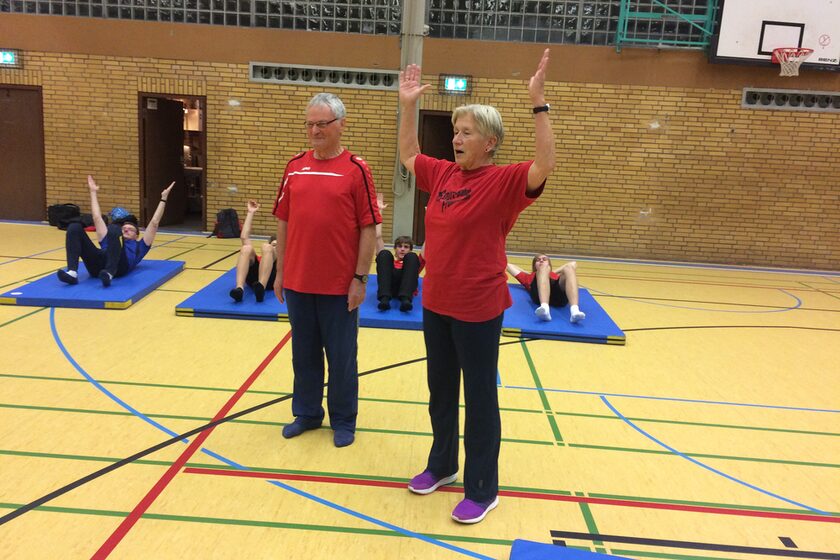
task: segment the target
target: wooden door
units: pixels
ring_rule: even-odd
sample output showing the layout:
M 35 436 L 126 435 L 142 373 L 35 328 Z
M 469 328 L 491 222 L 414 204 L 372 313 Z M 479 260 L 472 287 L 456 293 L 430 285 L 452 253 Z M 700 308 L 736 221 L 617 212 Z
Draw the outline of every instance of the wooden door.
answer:
M 18 220 L 40 221 L 46 218 L 46 193 L 42 97 L 41 88 L 5 85 L 0 85 L 0 170 L 0 218 Z M 57 202 L 80 202 L 68 200 L 62 200 Z
M 451 114 L 447 112 L 431 111 L 421 111 L 419 118 L 419 138 L 421 153 L 435 158 L 455 161 L 452 143 L 452 135 Z M 429 198 L 428 193 L 415 188 L 415 199 L 413 229 L 413 240 L 417 246 L 422 246 L 425 241 L 425 211 Z
M 184 106 L 182 102 L 160 97 L 146 95 L 141 97 L 141 144 L 142 194 L 143 222 L 148 223 L 159 203 L 161 191 L 173 181 L 177 183 L 170 193 L 161 225 L 179 224 L 183 222 L 187 209 L 187 195 L 185 183 L 183 159 L 184 121 Z

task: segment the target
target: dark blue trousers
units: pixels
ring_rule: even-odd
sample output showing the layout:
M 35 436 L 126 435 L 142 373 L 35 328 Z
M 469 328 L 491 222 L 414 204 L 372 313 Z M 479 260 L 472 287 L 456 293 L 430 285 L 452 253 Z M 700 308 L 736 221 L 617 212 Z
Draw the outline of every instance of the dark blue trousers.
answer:
M 107 249 L 98 248 L 89 237 L 80 223 L 73 223 L 68 226 L 66 233 L 66 253 L 68 270 L 77 270 L 80 258 L 83 262 L 90 276 L 95 278 L 101 270 L 106 270 L 114 277 L 123 276 L 128 270 L 128 262 L 123 250 L 121 227 L 115 224 L 108 225 L 107 238 Z
M 464 485 L 466 498 L 480 503 L 494 499 L 498 492 L 498 460 L 501 436 L 501 424 L 497 392 L 497 382 L 499 343 L 503 314 L 489 321 L 476 323 L 462 321 L 424 309 L 423 327 L 427 353 L 428 384 L 430 393 L 429 410 L 433 433 L 433 442 L 426 469 L 440 476 L 448 476 L 458 471 L 459 433 L 459 400 L 461 376 L 463 371 L 465 412 L 464 442 L 465 454 Z
M 311 294 L 284 289 L 292 332 L 292 358 L 294 373 L 292 412 L 294 416 L 319 421 L 325 416 L 323 406 L 325 366 L 324 359 L 326 354 L 329 375 L 328 382 L 327 404 L 331 429 L 355 431 L 358 403 L 358 379 L 357 356 L 358 310 L 347 312 L 347 296 Z

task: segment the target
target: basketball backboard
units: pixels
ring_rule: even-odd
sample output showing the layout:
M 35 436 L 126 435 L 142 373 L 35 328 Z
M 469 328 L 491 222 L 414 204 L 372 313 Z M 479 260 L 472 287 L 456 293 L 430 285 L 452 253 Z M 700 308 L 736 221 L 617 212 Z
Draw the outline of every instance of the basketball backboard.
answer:
M 809 48 L 815 50 L 804 64 L 803 68 L 840 71 L 840 0 L 719 0 L 720 2 L 710 56 L 711 62 L 769 65 L 773 49 L 784 47 Z

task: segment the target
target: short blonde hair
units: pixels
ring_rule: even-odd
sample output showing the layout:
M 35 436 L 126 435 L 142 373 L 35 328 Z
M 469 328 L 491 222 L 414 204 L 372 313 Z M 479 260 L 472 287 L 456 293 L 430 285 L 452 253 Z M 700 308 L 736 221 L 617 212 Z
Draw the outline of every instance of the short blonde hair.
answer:
M 501 115 L 495 107 L 489 105 L 475 104 L 460 106 L 453 110 L 451 122 L 454 127 L 457 120 L 467 114 L 472 116 L 476 124 L 479 133 L 488 138 L 495 137 L 496 143 L 491 152 L 492 157 L 502 144 L 504 137 L 504 128 Z

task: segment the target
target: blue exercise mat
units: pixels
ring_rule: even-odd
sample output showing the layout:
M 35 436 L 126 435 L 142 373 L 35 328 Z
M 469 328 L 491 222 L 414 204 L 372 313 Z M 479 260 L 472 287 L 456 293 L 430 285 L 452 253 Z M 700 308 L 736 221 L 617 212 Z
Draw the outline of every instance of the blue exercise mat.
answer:
M 256 302 L 252 289 L 245 287 L 243 301 L 238 303 L 230 297 L 229 292 L 235 285 L 235 269 L 232 269 L 176 306 L 176 315 L 181 316 L 279 321 L 288 321 L 287 305 L 278 302 L 272 290 L 267 290 L 264 301 L 260 303 Z M 377 275 L 370 275 L 366 290 L 366 298 L 359 311 L 359 325 L 365 327 L 422 330 L 421 293 L 413 299 L 414 309 L 410 312 L 399 312 L 399 300 L 392 300 L 390 311 L 379 310 L 377 306 Z M 422 278 L 420 278 L 420 289 L 422 292 Z
M 185 261 L 143 260 L 135 269 L 125 276 L 114 278 L 111 285 L 105 289 L 99 278 L 90 278 L 83 263 L 80 263 L 78 272 L 79 284 L 71 285 L 61 282 L 54 273 L 0 295 L 0 303 L 10 305 L 85 308 L 123 309 L 127 308 L 182 271 L 184 267 Z
M 502 329 L 503 336 L 505 336 L 622 345 L 626 342 L 624 333 L 595 300 L 587 290 L 582 288 L 579 291 L 579 308 L 587 315 L 584 320 L 575 324 L 570 323 L 568 306 L 561 308 L 551 307 L 552 320 L 547 322 L 540 320 L 534 313 L 537 306 L 532 302 L 529 292 L 519 284 L 508 284 L 514 305 L 505 312 Z
M 625 557 L 617 556 L 581 550 L 557 545 L 534 542 L 520 539 L 516 539 L 512 546 L 509 560 L 595 560 L 620 559 L 629 560 Z

